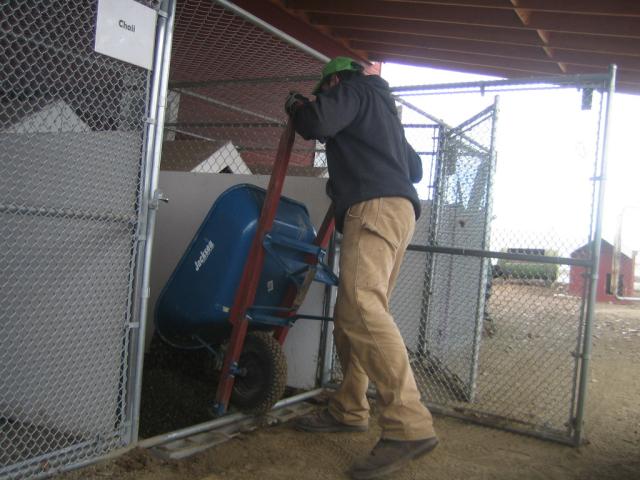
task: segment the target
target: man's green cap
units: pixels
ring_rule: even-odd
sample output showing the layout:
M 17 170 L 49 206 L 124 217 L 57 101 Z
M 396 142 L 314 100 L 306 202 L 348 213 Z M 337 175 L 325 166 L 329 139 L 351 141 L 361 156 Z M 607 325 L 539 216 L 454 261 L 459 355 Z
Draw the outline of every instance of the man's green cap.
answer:
M 323 67 L 320 80 L 313 89 L 312 94 L 317 95 L 324 81 L 333 74 L 342 71 L 362 71 L 363 67 L 351 58 L 339 56 L 334 58 Z

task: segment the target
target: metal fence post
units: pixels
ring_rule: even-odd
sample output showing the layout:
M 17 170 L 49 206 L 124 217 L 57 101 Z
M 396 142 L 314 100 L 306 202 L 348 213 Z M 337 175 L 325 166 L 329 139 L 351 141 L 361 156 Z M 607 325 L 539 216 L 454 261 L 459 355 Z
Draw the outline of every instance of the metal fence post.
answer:
M 153 240 L 158 202 L 160 193 L 157 189 L 164 130 L 164 124 L 173 33 L 176 5 L 175 0 L 165 0 L 163 7 L 164 14 L 160 16 L 157 40 L 158 47 L 154 63 L 154 78 L 149 112 L 151 116 L 146 148 L 145 171 L 145 183 L 143 189 L 143 206 L 146 210 L 146 221 L 140 230 L 143 236 L 139 244 L 140 251 L 143 255 L 138 281 L 139 288 L 137 292 L 139 328 L 135 342 L 135 359 L 132 366 L 132 392 L 130 408 L 131 418 L 129 441 L 134 444 L 138 438 L 143 366 L 144 360 L 149 290 L 149 281 Z
M 605 115 L 600 168 L 598 181 L 599 185 L 597 197 L 596 215 L 592 245 L 592 258 L 591 275 L 587 300 L 587 314 L 584 329 L 578 394 L 575 427 L 574 441 L 576 445 L 582 443 L 584 418 L 587 394 L 588 378 L 592 346 L 592 329 L 593 325 L 600 255 L 604 199 L 607 162 L 608 140 L 612 102 L 615 90 L 616 74 L 616 65 L 610 65 Z

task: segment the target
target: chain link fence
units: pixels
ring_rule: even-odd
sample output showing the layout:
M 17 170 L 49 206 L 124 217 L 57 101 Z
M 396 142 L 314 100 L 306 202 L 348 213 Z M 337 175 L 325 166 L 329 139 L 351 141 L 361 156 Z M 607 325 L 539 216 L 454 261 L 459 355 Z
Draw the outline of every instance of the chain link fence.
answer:
M 0 290 L 0 479 L 38 477 L 103 455 L 127 443 L 130 419 L 127 412 L 133 292 L 141 193 L 142 158 L 150 72 L 94 52 L 97 2 L 59 0 L 47 2 L 0 1 L 0 242 L 1 285 Z M 147 0 L 144 5 L 157 9 L 157 2 Z
M 96 458 L 126 444 L 131 428 L 129 389 L 138 238 L 145 173 L 143 162 L 150 74 L 146 70 L 94 53 L 96 2 L 60 0 L 46 3 L 0 2 L 0 143 L 0 262 L 4 272 L 0 300 L 0 373 L 3 379 L 0 403 L 0 478 L 25 478 L 43 475 Z M 571 289 L 570 271 L 577 266 L 589 274 L 595 221 L 603 96 L 593 85 L 575 82 L 558 89 L 549 84 L 519 86 L 514 95 L 550 99 L 553 104 L 533 123 L 505 122 L 498 137 L 513 140 L 504 145 L 495 139 L 496 107 L 481 96 L 481 106 L 448 125 L 425 112 L 448 119 L 448 111 L 437 112 L 436 97 L 449 104 L 463 89 L 422 91 L 419 87 L 398 92 L 408 137 L 424 161 L 425 181 L 418 186 L 425 206 L 390 306 L 404 336 L 425 401 L 435 409 L 505 428 L 566 440 L 574 436 L 582 337 L 589 312 L 586 303 L 587 280 Z M 177 5 L 161 169 L 201 173 L 270 174 L 284 122 L 283 100 L 288 91 L 311 92 L 323 64 L 319 60 L 210 0 L 183 0 Z M 326 161 L 322 145 L 296 138 L 288 175 L 326 176 Z M 562 113 L 592 105 L 579 120 Z M 502 115 L 515 101 L 502 92 Z M 423 95 L 430 97 L 429 109 L 415 108 Z M 158 1 L 139 2 L 158 9 Z
M 483 85 L 393 88 L 405 105 L 407 136 L 419 150 L 436 141 L 435 155 L 422 157 L 429 176 L 417 187 L 425 204 L 391 301 L 391 310 L 403 334 L 424 400 L 433 410 L 498 427 L 573 444 L 580 440 L 578 411 L 584 395 L 580 388 L 584 334 L 589 318 L 588 287 L 593 264 L 604 114 L 607 80 L 605 74 L 597 80 L 505 84 L 493 90 L 500 93 L 499 123 L 497 103 L 463 121 L 464 116 L 491 102 Z M 428 135 L 416 133 L 416 124 L 426 118 L 433 124 Z M 453 117 L 459 124 L 456 128 L 434 119 Z M 338 364 L 333 369 L 333 381 L 340 380 Z M 570 275 L 578 268 L 581 275 Z

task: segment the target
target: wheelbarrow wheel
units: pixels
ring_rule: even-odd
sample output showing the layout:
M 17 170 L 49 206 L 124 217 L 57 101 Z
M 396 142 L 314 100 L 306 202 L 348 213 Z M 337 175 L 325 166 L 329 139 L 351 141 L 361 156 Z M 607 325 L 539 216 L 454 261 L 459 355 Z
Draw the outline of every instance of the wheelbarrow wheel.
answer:
M 235 379 L 231 398 L 231 402 L 242 411 L 246 413 L 263 413 L 269 410 L 282 396 L 286 387 L 287 371 L 286 359 L 281 346 L 269 332 L 250 332 L 245 339 L 244 347 L 239 360 L 239 373 Z

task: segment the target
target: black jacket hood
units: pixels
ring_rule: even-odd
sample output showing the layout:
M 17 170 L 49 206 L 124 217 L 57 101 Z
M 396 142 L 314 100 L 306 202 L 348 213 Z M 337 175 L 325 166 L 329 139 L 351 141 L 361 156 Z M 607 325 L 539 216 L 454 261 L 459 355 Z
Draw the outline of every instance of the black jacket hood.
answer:
M 383 101 L 389 109 L 392 114 L 397 115 L 397 111 L 394 99 L 390 91 L 388 82 L 379 76 L 377 75 L 366 75 L 368 76 L 358 77 L 364 82 L 371 87 L 378 93 L 381 95 Z

